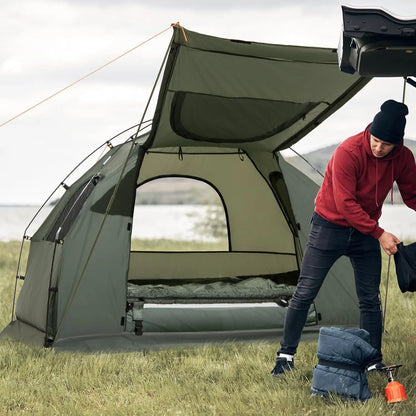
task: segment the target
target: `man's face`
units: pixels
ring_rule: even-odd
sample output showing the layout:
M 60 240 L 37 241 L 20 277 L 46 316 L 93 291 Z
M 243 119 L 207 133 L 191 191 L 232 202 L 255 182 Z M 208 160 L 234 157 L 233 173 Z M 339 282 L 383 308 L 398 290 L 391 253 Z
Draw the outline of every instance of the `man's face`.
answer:
M 376 158 L 382 158 L 386 156 L 394 149 L 395 145 L 391 143 L 383 141 L 379 139 L 372 135 L 371 134 L 370 141 L 370 145 L 372 153 Z

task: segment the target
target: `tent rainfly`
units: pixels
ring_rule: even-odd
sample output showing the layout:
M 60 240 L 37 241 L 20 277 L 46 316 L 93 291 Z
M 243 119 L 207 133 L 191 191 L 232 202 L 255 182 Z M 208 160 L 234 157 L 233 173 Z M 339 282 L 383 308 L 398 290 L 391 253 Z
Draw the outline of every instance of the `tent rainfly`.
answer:
M 281 333 L 287 304 L 296 284 L 318 185 L 283 159 L 280 152 L 301 139 L 349 100 L 368 83 L 368 78 L 343 73 L 338 69 L 337 49 L 267 44 L 213 37 L 176 27 L 168 50 L 152 124 L 147 133 L 134 134 L 121 144 L 111 147 L 107 153 L 70 186 L 31 238 L 23 285 L 17 284 L 12 320 L 1 334 L 59 350 L 135 350 L 229 340 L 272 339 L 277 342 Z M 216 191 L 223 205 L 227 226 L 228 250 L 213 252 L 176 252 L 132 251 L 131 236 L 136 190 L 147 182 L 164 177 L 184 177 L 204 181 Z M 332 270 L 310 311 L 305 333 L 317 333 L 321 326 L 357 326 L 359 314 L 350 264 L 341 258 Z M 163 309 L 148 305 L 164 304 Z

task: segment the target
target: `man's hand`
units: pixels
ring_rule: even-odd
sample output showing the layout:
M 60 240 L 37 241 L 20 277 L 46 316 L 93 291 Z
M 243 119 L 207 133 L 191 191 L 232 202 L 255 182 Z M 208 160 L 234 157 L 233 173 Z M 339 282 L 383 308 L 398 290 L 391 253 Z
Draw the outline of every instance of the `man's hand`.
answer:
M 385 231 L 378 239 L 380 243 L 381 246 L 386 253 L 389 256 L 396 253 L 397 249 L 396 245 L 401 242 L 400 241 L 397 237 L 390 233 Z

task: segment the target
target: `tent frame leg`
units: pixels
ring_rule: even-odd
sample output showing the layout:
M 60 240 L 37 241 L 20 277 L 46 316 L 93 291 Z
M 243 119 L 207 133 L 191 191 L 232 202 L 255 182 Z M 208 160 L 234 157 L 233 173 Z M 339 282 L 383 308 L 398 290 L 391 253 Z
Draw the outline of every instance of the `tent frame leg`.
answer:
M 136 301 L 138 302 L 133 302 L 133 306 L 132 310 L 133 314 L 133 320 L 135 324 L 135 335 L 139 336 L 143 335 L 143 319 L 144 301 Z

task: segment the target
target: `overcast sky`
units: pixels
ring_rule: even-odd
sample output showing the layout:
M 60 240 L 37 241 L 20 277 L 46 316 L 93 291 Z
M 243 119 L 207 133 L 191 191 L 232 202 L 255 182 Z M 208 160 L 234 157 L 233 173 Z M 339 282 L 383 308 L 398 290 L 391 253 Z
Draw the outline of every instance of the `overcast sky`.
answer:
M 305 0 L 301 1 L 257 0 L 212 0 L 208 1 L 184 0 L 66 0 L 2 0 L 0 79 L 0 124 L 68 85 L 177 22 L 188 29 L 214 36 L 271 43 L 312 46 L 337 47 L 342 27 L 341 5 L 380 7 L 402 18 L 416 18 L 416 3 L 408 0 L 364 1 Z M 109 66 L 4 126 L 0 128 L 0 204 L 27 203 L 40 204 L 80 160 L 92 150 L 119 132 L 137 123 L 140 119 L 173 31 L 169 29 L 161 35 Z M 376 78 L 337 113 L 294 147 L 297 151 L 305 152 L 341 141 L 350 135 L 362 130 L 372 119 L 382 102 L 390 98 L 402 101 L 403 80 L 399 78 Z M 408 86 L 406 100 L 411 112 L 408 118 L 406 136 L 416 140 L 416 89 Z

